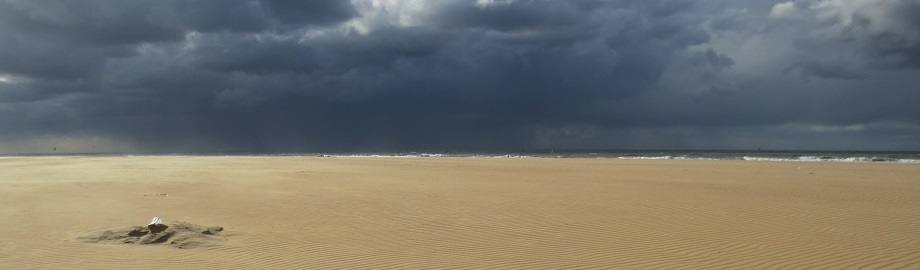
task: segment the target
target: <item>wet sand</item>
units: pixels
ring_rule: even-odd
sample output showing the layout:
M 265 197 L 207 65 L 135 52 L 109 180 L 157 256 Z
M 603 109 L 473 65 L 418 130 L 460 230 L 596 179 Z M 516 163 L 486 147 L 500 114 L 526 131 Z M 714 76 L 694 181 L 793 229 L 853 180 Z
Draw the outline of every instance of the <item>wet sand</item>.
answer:
M 0 269 L 169 269 L 442 268 L 518 268 L 527 269 L 598 268 L 629 269 L 920 269 L 920 164 L 580 159 L 237 157 L 136 157 L 28 157 L 0 158 Z M 217 241 L 180 248 L 167 245 L 144 245 L 84 242 L 78 239 L 107 230 L 146 225 L 155 215 L 172 222 L 224 227 Z

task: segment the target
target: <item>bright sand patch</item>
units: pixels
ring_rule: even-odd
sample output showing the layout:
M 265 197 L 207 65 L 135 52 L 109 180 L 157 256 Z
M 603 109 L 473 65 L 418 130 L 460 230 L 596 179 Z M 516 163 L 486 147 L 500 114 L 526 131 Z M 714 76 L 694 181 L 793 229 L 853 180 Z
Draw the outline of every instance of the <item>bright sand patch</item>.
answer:
M 565 159 L 387 158 L 258 157 L 39 157 L 31 158 L 0 158 L 0 269 L 108 268 L 113 269 L 244 269 L 360 268 L 523 268 L 718 269 L 791 269 L 821 267 L 833 269 L 920 269 L 920 165 L 884 163 L 804 163 L 782 162 Z M 153 216 L 161 216 L 167 224 L 174 221 L 223 226 L 222 241 L 192 249 L 137 245 L 89 244 L 76 238 L 104 230 L 146 225 Z

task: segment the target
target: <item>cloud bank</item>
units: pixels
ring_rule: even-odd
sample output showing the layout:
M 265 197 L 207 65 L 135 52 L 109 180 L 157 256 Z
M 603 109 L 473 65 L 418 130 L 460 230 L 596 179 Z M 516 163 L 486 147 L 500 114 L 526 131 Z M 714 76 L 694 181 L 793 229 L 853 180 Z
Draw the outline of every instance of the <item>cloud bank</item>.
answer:
M 48 152 L 55 143 L 65 151 L 193 152 L 198 151 L 459 151 L 551 149 L 757 149 L 920 150 L 920 18 L 920 1 L 840 0 L 773 2 L 755 1 L 515 0 L 467 1 L 373 0 L 292 2 L 263 0 L 205 1 L 60 1 L 2 0 L 0 8 L 0 153 Z

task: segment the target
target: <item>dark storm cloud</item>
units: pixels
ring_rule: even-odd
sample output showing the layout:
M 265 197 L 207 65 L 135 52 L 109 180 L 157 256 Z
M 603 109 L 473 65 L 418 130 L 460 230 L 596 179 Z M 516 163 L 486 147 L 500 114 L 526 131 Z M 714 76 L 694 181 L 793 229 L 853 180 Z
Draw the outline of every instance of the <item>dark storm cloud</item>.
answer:
M 851 24 L 855 32 L 868 32 L 858 34 L 867 39 L 867 46 L 885 58 L 885 61 L 899 67 L 920 68 L 920 18 L 916 15 L 920 13 L 920 2 L 914 1 L 893 1 L 886 4 L 882 13 L 874 16 L 861 14 L 857 12 L 852 15 L 855 22 Z M 887 25 L 877 26 L 879 20 L 887 20 Z
M 453 1 L 439 9 L 439 13 L 434 15 L 439 19 L 435 22 L 443 26 L 461 28 L 478 27 L 490 30 L 503 31 L 514 31 L 562 28 L 576 26 L 587 22 L 583 16 L 590 14 L 590 10 L 579 1 L 555 1 L 551 2 L 539 1 L 523 1 L 507 5 L 501 4 L 484 7 L 478 7 L 467 2 L 459 1 Z
M 261 3 L 269 8 L 270 12 L 282 23 L 295 25 L 312 24 L 326 24 L 337 23 L 357 15 L 352 5 L 347 1 L 328 0 L 314 1 L 298 1 L 276 0 L 266 0 Z
M 920 24 L 920 20 L 916 15 L 920 10 L 920 2 L 907 0 L 895 1 L 836 1 L 820 2 L 813 5 L 813 9 L 806 12 L 815 12 L 819 26 L 816 31 L 824 37 L 837 42 L 843 41 L 852 42 L 859 46 L 875 64 L 896 68 L 920 68 Z
M 258 1 L 242 0 L 220 1 L 119 1 L 115 3 L 108 1 L 74 1 L 30 0 L 24 1 L 11 0 L 0 2 L 0 29 L 5 33 L 0 39 L 5 47 L 0 53 L 0 68 L 6 72 L 47 79 L 74 79 L 93 75 L 107 59 L 129 56 L 137 44 L 178 41 L 191 32 L 233 32 L 250 33 L 268 31 L 281 27 L 299 27 L 312 24 L 335 24 L 355 16 L 353 8 L 341 1 L 314 1 L 294 7 L 284 1 Z
M 264 41 L 252 36 L 222 35 L 208 35 L 195 40 L 201 44 L 185 53 L 189 55 L 187 63 L 194 67 L 221 72 L 240 72 L 254 74 L 266 74 L 282 72 L 307 73 L 316 68 L 315 57 L 312 48 L 300 44 L 295 40 L 288 39 L 282 40 L 272 40 Z
M 799 1 L 786 3 L 698 1 L 362 1 L 7 1 L 0 2 L 0 139 L 105 137 L 143 151 L 344 151 L 399 150 L 499 150 L 559 147 L 574 148 L 743 148 L 759 143 L 783 148 L 808 145 L 829 134 L 850 140 L 898 137 L 898 143 L 875 145 L 888 148 L 912 144 L 920 112 L 911 100 L 920 100 L 914 68 L 918 41 L 916 19 L 902 12 L 917 7 L 913 1 L 893 1 L 871 6 L 874 1 Z M 804 137 L 788 142 L 772 139 L 769 134 Z
M 314 24 L 318 25 L 340 23 L 356 15 L 354 9 L 346 1 L 322 0 L 304 2 L 286 1 L 224 0 L 182 1 L 175 0 L 153 1 L 126 0 L 115 2 L 93 0 L 71 1 L 35 0 L 9 0 L 0 3 L 3 24 L 16 28 L 11 30 L 37 36 L 65 39 L 71 42 L 83 41 L 98 44 L 153 42 L 179 39 L 189 31 L 210 32 L 220 31 L 259 32 L 278 25 L 300 26 Z

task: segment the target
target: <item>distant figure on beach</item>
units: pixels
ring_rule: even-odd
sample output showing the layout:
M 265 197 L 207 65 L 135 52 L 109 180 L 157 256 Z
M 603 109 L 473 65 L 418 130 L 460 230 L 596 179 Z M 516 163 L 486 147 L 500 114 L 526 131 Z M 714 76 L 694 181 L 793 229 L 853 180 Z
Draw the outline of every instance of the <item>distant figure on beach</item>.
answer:
M 53 151 L 56 151 L 56 147 L 53 147 Z

